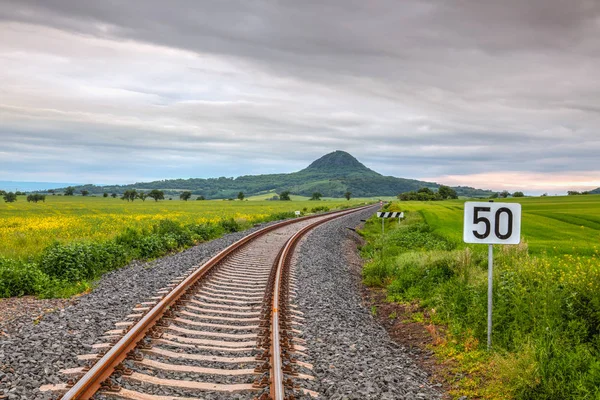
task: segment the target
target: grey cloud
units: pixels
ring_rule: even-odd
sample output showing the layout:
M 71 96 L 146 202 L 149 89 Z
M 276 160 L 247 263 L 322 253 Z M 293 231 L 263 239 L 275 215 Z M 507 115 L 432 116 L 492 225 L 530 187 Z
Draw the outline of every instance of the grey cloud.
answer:
M 28 49 L 37 57 L 55 56 L 53 63 L 71 63 L 69 68 L 56 65 L 56 71 L 38 75 L 44 61 L 33 61 L 29 67 L 36 86 L 24 94 L 21 74 L 14 66 L 5 70 L 8 84 L 0 95 L 0 116 L 5 116 L 1 136 L 22 146 L 10 146 L 9 152 L 32 153 L 54 146 L 117 154 L 135 152 L 144 160 L 160 159 L 159 151 L 186 160 L 196 153 L 198 161 L 215 160 L 215 168 L 198 171 L 198 175 L 215 174 L 232 159 L 249 158 L 260 160 L 238 169 L 225 168 L 229 173 L 272 172 L 270 161 L 282 158 L 282 149 L 295 149 L 287 168 L 300 168 L 313 158 L 338 148 L 350 151 L 366 163 L 387 174 L 400 168 L 409 177 L 475 173 L 500 170 L 541 172 L 599 170 L 593 159 L 600 148 L 598 141 L 600 90 L 600 3 L 593 0 L 559 0 L 341 1 L 181 1 L 5 0 L 0 3 L 0 24 L 23 23 L 62 30 L 72 37 L 64 50 L 56 48 L 64 38 L 58 38 L 44 49 L 44 36 L 16 34 L 0 48 L 0 59 L 21 61 L 14 49 Z M 141 43 L 186 51 L 167 61 L 141 49 L 142 63 L 126 56 L 129 45 Z M 102 44 L 84 42 L 91 38 L 102 38 Z M 157 168 L 146 175 L 159 175 Z

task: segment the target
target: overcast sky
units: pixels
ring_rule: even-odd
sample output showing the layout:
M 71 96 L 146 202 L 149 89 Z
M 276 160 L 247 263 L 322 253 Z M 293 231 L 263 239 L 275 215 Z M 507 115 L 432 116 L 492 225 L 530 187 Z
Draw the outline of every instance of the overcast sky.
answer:
M 347 150 L 367 166 L 383 174 L 486 188 L 555 193 L 600 187 L 600 0 L 386 0 L 264 0 L 217 1 L 111 0 L 0 0 L 0 180 L 123 183 L 169 178 L 234 176 L 299 170 L 318 157 L 335 150 Z

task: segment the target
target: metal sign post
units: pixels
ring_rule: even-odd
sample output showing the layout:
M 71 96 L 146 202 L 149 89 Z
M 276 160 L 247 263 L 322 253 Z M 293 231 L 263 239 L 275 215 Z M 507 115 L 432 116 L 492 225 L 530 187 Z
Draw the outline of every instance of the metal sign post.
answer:
M 493 299 L 493 244 L 520 244 L 521 218 L 521 205 L 517 203 L 470 202 L 466 202 L 464 208 L 464 224 L 463 239 L 465 243 L 475 243 L 488 244 L 488 307 L 487 330 L 487 348 L 491 350 L 492 340 L 492 321 Z
M 492 329 L 492 321 L 493 299 L 493 244 L 489 244 L 488 251 L 488 309 L 487 332 L 487 345 L 488 351 L 491 347 Z

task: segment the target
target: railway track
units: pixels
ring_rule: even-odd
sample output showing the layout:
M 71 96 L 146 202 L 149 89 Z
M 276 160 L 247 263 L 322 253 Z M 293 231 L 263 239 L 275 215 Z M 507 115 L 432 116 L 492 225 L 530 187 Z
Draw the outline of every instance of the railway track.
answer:
M 60 371 L 71 378 L 67 384 L 42 386 L 40 390 L 58 393 L 56 398 L 64 400 L 91 399 L 188 400 L 218 398 L 254 399 L 293 399 L 303 396 L 318 397 L 318 393 L 303 388 L 306 382 L 313 379 L 311 365 L 306 362 L 305 343 L 301 338 L 302 314 L 292 302 L 296 288 L 290 261 L 295 247 L 304 234 L 316 226 L 335 218 L 373 206 L 354 209 L 285 221 L 256 231 L 230 246 L 199 267 L 194 267 L 133 309 L 130 314 L 102 337 L 103 342 L 94 345 L 95 353 L 78 355 L 84 366 Z

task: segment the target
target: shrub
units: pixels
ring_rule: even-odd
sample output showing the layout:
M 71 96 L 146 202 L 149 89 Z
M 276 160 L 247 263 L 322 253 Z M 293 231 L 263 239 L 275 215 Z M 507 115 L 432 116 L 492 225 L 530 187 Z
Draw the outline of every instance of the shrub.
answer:
M 310 210 L 312 214 L 313 213 L 322 212 L 326 212 L 330 210 L 329 207 L 325 206 L 317 206 L 319 207 L 315 207 Z
M 49 278 L 40 270 L 36 264 L 30 263 L 24 263 L 14 260 L 9 260 L 4 258 L 0 258 L 0 297 L 6 297 L 28 295 L 38 293 Z
M 55 243 L 46 249 L 42 254 L 40 260 L 40 269 L 50 277 L 71 282 L 75 282 L 92 279 L 109 270 L 112 257 L 104 247 L 102 243 L 77 242 L 67 244 Z
M 161 221 L 153 226 L 153 233 L 164 236 L 168 235 L 176 241 L 178 247 L 189 246 L 194 243 L 191 233 L 186 229 L 177 223 L 171 220 L 166 219 Z
M 231 233 L 236 232 L 240 230 L 240 226 L 237 221 L 236 221 L 232 218 L 228 218 L 230 219 L 223 219 L 219 221 L 219 225 L 226 231 L 224 232 Z
M 187 229 L 195 235 L 202 241 L 207 241 L 220 236 L 223 232 L 223 228 L 219 225 L 209 224 L 193 224 L 187 226 Z

